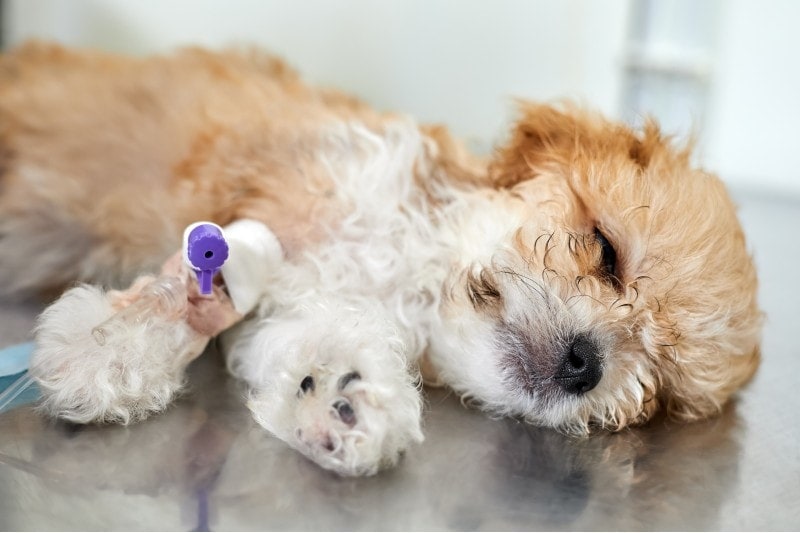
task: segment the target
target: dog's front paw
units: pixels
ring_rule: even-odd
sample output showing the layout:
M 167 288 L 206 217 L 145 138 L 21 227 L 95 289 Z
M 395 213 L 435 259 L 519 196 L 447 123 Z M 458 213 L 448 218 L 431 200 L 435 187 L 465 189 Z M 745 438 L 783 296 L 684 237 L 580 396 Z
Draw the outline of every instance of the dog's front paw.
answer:
M 273 322 L 259 332 L 252 341 L 234 351 L 233 368 L 235 373 L 249 381 L 254 390 L 249 406 L 258 422 L 272 433 L 323 467 L 343 475 L 370 475 L 385 467 L 394 466 L 407 448 L 423 440 L 421 425 L 422 400 L 417 372 L 409 369 L 404 354 L 404 344 L 392 329 L 380 321 L 361 314 L 351 323 L 338 309 L 327 322 L 316 316 L 312 323 L 317 327 L 309 328 L 309 317 L 302 321 Z
M 125 424 L 143 419 L 151 413 L 164 410 L 183 384 L 183 371 L 189 360 L 203 349 L 205 339 L 192 330 L 184 320 L 187 305 L 186 290 L 179 278 L 162 278 L 142 277 L 126 292 L 112 291 L 107 293 L 96 287 L 80 286 L 68 291 L 39 317 L 36 333 L 36 349 L 32 358 L 31 373 L 38 383 L 42 392 L 41 408 L 51 415 L 79 423 L 100 422 L 116 422 Z
M 410 380 L 393 383 L 376 383 L 356 369 L 337 372 L 318 367 L 300 379 L 291 398 L 278 399 L 268 392 L 257 392 L 248 404 L 259 423 L 324 468 L 349 476 L 372 475 L 380 469 L 395 465 L 405 450 L 412 444 L 423 441 L 421 429 L 421 394 Z

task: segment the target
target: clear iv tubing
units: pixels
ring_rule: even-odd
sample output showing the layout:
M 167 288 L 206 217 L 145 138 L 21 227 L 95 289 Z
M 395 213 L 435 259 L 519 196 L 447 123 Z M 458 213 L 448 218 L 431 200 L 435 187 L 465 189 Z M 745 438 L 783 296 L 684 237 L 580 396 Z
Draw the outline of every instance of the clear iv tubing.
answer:
M 105 345 L 108 337 L 114 329 L 114 325 L 119 323 L 140 324 L 146 322 L 153 314 L 165 315 L 171 318 L 180 316 L 186 307 L 187 297 L 187 291 L 184 281 L 177 277 L 160 277 L 144 287 L 137 300 L 113 315 L 108 319 L 92 329 L 92 335 L 100 347 Z
M 29 371 L 26 371 L 18 378 L 4 391 L 0 395 L 0 412 L 3 412 L 8 405 L 12 403 L 15 399 L 32 385 L 33 379 L 30 375 Z

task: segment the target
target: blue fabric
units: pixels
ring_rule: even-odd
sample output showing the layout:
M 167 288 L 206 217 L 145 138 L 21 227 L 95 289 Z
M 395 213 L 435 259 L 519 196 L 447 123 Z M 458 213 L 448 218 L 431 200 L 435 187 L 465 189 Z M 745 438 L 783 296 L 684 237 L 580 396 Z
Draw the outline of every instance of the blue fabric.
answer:
M 27 370 L 34 347 L 34 343 L 30 342 L 8 347 L 4 349 L 0 350 L 0 377 L 7 376 L 13 376 Z M 0 391 L 6 389 L 1 384 Z

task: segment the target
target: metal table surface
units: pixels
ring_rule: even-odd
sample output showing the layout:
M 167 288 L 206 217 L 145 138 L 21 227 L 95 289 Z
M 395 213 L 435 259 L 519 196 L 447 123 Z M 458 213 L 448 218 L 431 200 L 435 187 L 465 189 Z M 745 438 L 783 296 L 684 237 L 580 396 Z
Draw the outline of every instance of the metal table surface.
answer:
M 242 388 L 226 374 L 213 348 L 190 367 L 191 391 L 162 415 L 130 427 L 72 426 L 43 419 L 28 405 L 0 414 L 0 529 L 7 530 L 209 530 L 368 530 L 693 529 L 754 530 L 800 528 L 800 436 L 798 386 L 800 351 L 798 344 L 800 286 L 792 282 L 800 256 L 796 236 L 800 223 L 800 203 L 739 197 L 742 217 L 761 273 L 761 303 L 768 315 L 763 346 L 763 364 L 753 383 L 715 420 L 685 425 L 659 419 L 641 428 L 577 439 L 510 420 L 493 420 L 461 406 L 457 398 L 443 390 L 428 390 L 425 420 L 426 441 L 409 452 L 397 468 L 370 478 L 348 479 L 325 472 L 257 427 L 242 404 Z M 26 339 L 37 305 L 0 304 L 0 347 Z

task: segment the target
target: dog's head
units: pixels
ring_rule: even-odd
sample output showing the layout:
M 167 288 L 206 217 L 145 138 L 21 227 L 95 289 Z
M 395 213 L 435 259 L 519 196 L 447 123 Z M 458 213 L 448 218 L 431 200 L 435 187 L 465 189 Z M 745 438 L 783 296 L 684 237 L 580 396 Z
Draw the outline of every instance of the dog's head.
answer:
M 490 196 L 472 198 L 476 207 L 458 223 L 463 231 L 461 253 L 443 297 L 441 330 L 434 335 L 433 358 L 446 382 L 488 410 L 580 433 L 594 425 L 617 429 L 646 420 L 661 407 L 684 420 L 701 418 L 717 412 L 730 396 L 753 375 L 758 365 L 761 315 L 756 302 L 756 276 L 734 208 L 720 179 L 691 166 L 689 149 L 676 147 L 649 122 L 640 133 L 581 110 L 525 104 L 509 144 L 497 152 L 489 168 L 495 189 Z

